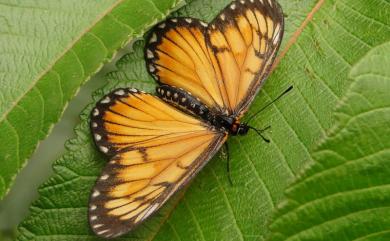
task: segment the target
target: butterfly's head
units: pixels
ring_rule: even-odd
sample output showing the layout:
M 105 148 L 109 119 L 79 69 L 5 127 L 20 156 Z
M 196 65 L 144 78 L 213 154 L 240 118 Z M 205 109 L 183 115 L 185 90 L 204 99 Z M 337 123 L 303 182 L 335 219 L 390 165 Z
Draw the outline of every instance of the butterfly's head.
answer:
M 249 130 L 249 126 L 245 123 L 241 123 L 237 121 L 236 121 L 231 125 L 230 129 L 230 133 L 233 135 L 246 135 Z
M 239 123 L 237 127 L 237 135 L 246 135 L 249 130 L 249 126 L 245 123 Z

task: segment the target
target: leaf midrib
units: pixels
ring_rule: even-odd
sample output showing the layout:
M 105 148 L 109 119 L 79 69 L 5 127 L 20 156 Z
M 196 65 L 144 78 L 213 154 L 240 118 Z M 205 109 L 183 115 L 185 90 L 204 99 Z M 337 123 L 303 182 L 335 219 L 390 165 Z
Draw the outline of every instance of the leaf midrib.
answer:
M 285 48 L 283 49 L 275 60 L 275 61 L 271 69 L 270 74 L 274 71 L 279 64 L 281 60 L 287 53 L 290 48 L 295 44 L 299 37 L 302 33 L 306 26 L 311 22 L 313 18 L 315 13 L 319 11 L 323 4 L 324 4 L 325 0 L 319 0 L 313 8 L 308 14 L 305 19 L 295 32 L 292 35 L 287 43 Z
M 13 102 L 0 118 L 0 123 L 1 123 L 6 119 L 8 115 L 19 103 L 27 94 L 29 92 L 34 88 L 39 80 L 51 70 L 52 70 L 56 63 L 67 53 L 74 47 L 77 42 L 95 26 L 102 19 L 108 14 L 116 7 L 125 0 L 117 0 L 114 4 L 95 19 L 90 26 L 83 31 L 81 31 L 79 35 L 55 58 L 53 60 L 50 64 L 48 64 L 47 68 L 43 69 L 33 81 L 23 94 L 22 94 L 17 98 Z M 101 66 L 95 71 L 97 71 L 103 66 Z

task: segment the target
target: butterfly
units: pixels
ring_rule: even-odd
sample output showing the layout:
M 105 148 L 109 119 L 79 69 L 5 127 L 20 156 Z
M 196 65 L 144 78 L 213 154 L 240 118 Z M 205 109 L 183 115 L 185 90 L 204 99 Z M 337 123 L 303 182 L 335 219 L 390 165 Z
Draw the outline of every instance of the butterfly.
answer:
M 247 110 L 269 73 L 282 39 L 284 28 L 284 19 L 280 5 L 274 0 L 237 0 L 232 2 L 209 24 L 193 18 L 172 18 L 160 23 L 151 30 L 144 50 L 147 70 L 159 84 L 154 95 L 132 88 L 118 88 L 101 99 L 92 110 L 90 125 L 95 143 L 99 150 L 111 159 L 104 168 L 91 193 L 89 205 L 89 221 L 91 228 L 96 235 L 107 238 L 117 237 L 132 230 L 154 213 L 176 192 L 192 179 L 220 149 L 229 135 L 245 135 L 251 127 L 239 121 Z

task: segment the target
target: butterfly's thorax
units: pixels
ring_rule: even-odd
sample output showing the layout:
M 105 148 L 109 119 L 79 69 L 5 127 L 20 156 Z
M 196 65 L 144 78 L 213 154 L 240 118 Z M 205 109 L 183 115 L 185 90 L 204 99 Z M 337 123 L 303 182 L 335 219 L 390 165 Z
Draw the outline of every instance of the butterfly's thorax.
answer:
M 240 123 L 236 118 L 219 112 L 215 110 L 211 110 L 208 106 L 202 103 L 200 99 L 194 96 L 189 92 L 177 87 L 165 85 L 160 85 L 162 86 L 157 87 L 156 90 L 158 96 L 165 101 L 186 113 L 201 119 L 217 129 L 228 132 L 232 135 L 245 135 L 248 130 L 246 124 Z

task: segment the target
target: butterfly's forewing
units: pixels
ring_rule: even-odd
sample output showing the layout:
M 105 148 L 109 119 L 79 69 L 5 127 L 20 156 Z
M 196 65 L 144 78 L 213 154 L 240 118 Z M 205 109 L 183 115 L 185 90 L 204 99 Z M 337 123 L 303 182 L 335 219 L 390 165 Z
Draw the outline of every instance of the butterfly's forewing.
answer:
M 103 98 L 92 111 L 91 126 L 95 142 L 99 149 L 111 158 L 95 185 L 90 198 L 89 211 L 89 220 L 91 227 L 96 234 L 103 237 L 116 237 L 132 229 L 161 207 L 174 192 L 180 188 L 196 174 L 218 150 L 226 138 L 226 134 L 212 129 L 206 124 L 172 107 L 153 95 L 143 93 L 134 89 L 118 89 Z
M 283 14 L 278 3 L 272 0 L 236 0 L 229 5 L 208 25 L 195 19 L 187 18 L 180 18 L 170 19 L 159 25 L 152 31 L 148 44 L 145 49 L 145 55 L 149 71 L 159 82 L 184 88 L 200 98 L 205 103 L 223 113 L 226 109 L 229 115 L 238 116 L 244 113 L 268 75 L 282 39 L 284 25 L 283 20 Z
M 222 80 L 214 68 L 212 61 L 213 56 L 209 56 L 208 48 L 206 45 L 206 40 L 207 24 L 196 19 L 190 18 L 174 18 L 166 21 L 156 26 L 153 30 L 146 49 L 145 55 L 148 70 L 160 83 L 183 88 L 188 91 L 201 98 L 202 102 L 221 111 L 223 110 L 227 103 L 226 91 Z
M 263 82 L 268 75 L 273 62 L 280 45 L 283 33 L 283 15 L 280 7 L 277 2 L 270 0 L 238 0 L 233 2 L 222 11 L 209 26 L 206 40 L 211 49 L 211 55 L 216 57 L 218 66 L 225 84 L 232 114 L 238 115 L 245 111 L 254 98 Z

